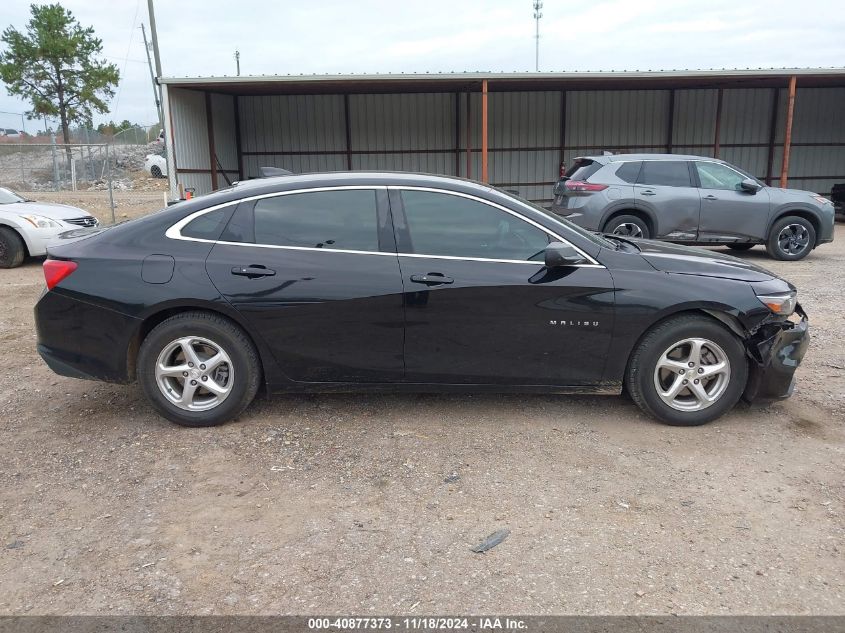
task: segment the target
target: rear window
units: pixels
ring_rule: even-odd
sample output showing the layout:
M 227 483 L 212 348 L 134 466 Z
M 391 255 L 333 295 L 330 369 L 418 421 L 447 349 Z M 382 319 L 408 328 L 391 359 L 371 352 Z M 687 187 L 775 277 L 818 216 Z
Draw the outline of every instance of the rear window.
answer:
M 688 187 L 692 187 L 688 164 L 684 161 L 656 161 L 644 161 L 639 177 L 638 184 L 661 186 Z
M 585 181 L 602 167 L 601 164 L 589 159 L 577 159 L 566 171 L 562 179 L 568 179 L 580 181 Z
M 636 183 L 642 165 L 642 161 L 624 162 L 616 171 L 616 176 L 625 182 L 632 183 Z

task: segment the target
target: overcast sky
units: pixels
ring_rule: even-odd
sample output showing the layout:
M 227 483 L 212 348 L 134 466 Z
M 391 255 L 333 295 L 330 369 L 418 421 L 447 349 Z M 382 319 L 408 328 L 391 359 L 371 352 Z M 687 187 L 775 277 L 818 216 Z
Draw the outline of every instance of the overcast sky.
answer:
M 353 72 L 519 71 L 534 70 L 534 26 L 532 0 L 431 0 L 273 1 L 158 0 L 155 4 L 164 76 L 235 75 L 234 50 L 240 50 L 242 74 L 348 73 Z M 704 0 L 592 0 L 586 1 L 545 0 L 540 25 L 540 71 L 845 66 L 845 13 L 839 0 Z M 153 123 L 156 117 L 140 26 L 148 21 L 146 0 L 62 0 L 84 26 L 93 26 L 104 45 L 103 54 L 121 70 L 121 83 L 108 114 L 97 118 Z M 29 1 L 3 0 L 0 29 L 12 24 L 22 31 L 29 17 Z M 0 111 L 23 112 L 29 107 L 0 88 Z M 20 117 L 0 113 L 0 126 L 20 127 Z M 26 121 L 27 130 L 36 124 Z

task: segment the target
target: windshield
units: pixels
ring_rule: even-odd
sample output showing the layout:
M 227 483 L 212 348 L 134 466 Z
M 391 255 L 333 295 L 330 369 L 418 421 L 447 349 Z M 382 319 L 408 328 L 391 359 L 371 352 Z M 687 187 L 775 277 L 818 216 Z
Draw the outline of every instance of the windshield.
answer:
M 0 204 L 7 204 L 23 202 L 26 200 L 19 196 L 10 190 L 5 188 L 0 188 Z
M 600 235 L 589 231 L 534 203 L 512 192 L 495 187 L 493 187 L 496 191 L 533 209 L 542 213 L 548 218 L 552 220 L 556 223 L 567 228 L 600 247 L 614 249 L 614 245 Z

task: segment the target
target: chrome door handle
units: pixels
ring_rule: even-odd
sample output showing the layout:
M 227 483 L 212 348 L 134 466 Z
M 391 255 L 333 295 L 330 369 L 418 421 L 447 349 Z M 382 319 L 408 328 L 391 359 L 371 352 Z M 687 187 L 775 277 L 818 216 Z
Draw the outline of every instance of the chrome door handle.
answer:
M 247 266 L 233 267 L 230 274 L 237 276 L 242 276 L 252 279 L 262 277 L 273 276 L 276 274 L 276 270 L 269 269 L 261 265 L 251 265 Z
M 435 285 L 445 285 L 454 283 L 454 278 L 444 276 L 440 273 L 429 273 L 425 275 L 410 275 L 411 282 L 423 284 L 430 286 Z

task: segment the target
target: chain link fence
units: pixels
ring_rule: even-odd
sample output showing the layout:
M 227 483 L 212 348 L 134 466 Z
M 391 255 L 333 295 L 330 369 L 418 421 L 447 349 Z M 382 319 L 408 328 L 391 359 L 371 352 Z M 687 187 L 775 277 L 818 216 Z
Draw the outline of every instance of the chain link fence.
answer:
M 0 186 L 12 189 L 24 197 L 37 201 L 60 203 L 78 207 L 97 217 L 104 223 L 112 223 L 146 214 L 166 206 L 167 179 L 153 177 L 145 167 L 146 155 L 163 153 L 163 147 L 157 141 L 147 142 L 147 134 L 143 128 L 129 128 L 140 130 L 137 135 L 116 135 L 112 143 L 92 142 L 66 144 L 56 143 L 54 137 L 46 143 L 43 137 L 0 143 Z

